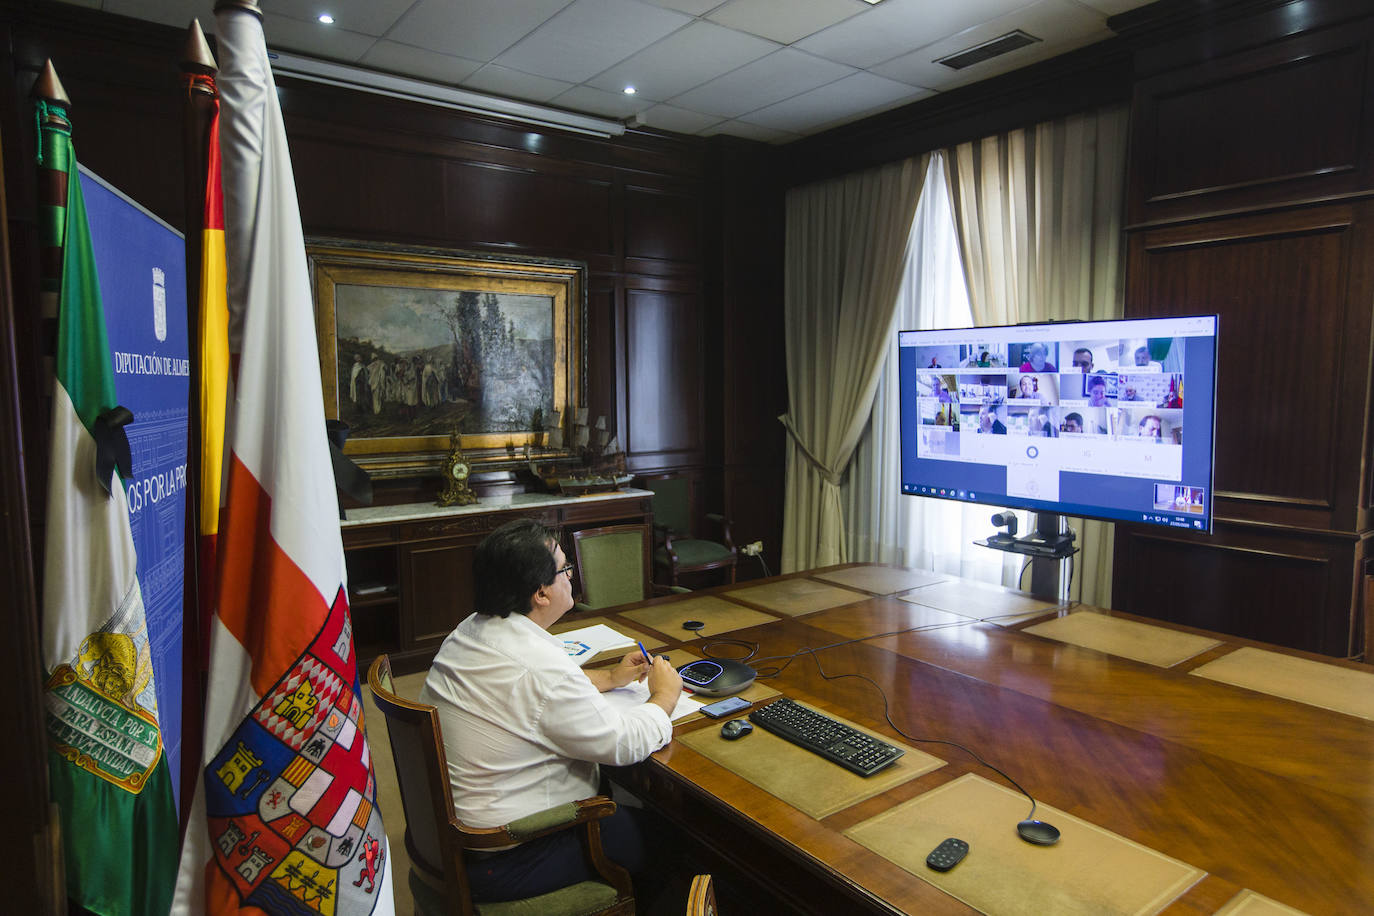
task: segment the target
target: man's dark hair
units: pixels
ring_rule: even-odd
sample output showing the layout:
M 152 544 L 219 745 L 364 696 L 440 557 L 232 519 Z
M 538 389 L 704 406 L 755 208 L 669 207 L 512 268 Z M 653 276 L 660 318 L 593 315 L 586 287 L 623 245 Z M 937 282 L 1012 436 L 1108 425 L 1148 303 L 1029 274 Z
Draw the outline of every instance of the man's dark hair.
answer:
M 552 549 L 557 540 L 551 530 L 531 519 L 520 519 L 501 526 L 485 538 L 477 547 L 473 561 L 475 608 L 477 613 L 505 618 L 514 613 L 529 614 L 532 595 L 539 589 L 555 582 L 557 571 Z
M 1083 417 L 1078 412 L 1072 412 L 1065 415 L 1064 420 L 1066 422 L 1073 420 L 1078 422 L 1081 429 L 1083 425 Z
M 1106 384 L 1105 379 L 1101 376 L 1094 375 L 1089 377 L 1087 385 L 1089 389 L 1096 387 L 1103 387 L 1105 390 Z

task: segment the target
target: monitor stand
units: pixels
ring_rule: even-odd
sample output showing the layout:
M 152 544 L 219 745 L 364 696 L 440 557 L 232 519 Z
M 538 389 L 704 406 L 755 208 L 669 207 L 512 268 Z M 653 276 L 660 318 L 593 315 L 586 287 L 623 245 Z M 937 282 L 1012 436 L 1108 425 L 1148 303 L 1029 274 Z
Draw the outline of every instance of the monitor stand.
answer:
M 1035 516 L 1035 531 L 1029 535 L 1017 537 L 1001 533 L 975 543 L 989 548 L 1031 556 L 1031 594 L 1038 598 L 1058 603 L 1063 600 L 1067 582 L 1061 580 L 1062 561 L 1077 551 L 1074 532 L 1063 530 L 1062 518 L 1058 513 L 1038 512 Z

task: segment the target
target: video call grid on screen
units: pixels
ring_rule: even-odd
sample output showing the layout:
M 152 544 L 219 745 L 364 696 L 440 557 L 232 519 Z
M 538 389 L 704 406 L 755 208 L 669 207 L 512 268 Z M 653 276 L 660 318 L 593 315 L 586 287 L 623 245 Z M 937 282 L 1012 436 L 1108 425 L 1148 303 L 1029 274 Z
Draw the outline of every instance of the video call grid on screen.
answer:
M 1210 531 L 1216 316 L 899 332 L 902 399 L 902 489 L 906 493 Z

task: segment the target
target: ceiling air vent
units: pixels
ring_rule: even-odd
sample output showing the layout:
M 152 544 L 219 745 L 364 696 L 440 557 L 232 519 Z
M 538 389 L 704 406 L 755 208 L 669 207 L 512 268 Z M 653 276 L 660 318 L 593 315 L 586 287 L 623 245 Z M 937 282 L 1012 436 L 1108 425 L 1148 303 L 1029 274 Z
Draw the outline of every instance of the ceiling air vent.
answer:
M 959 70 L 1040 41 L 1040 39 L 1018 29 L 988 41 L 934 61 L 955 70 Z

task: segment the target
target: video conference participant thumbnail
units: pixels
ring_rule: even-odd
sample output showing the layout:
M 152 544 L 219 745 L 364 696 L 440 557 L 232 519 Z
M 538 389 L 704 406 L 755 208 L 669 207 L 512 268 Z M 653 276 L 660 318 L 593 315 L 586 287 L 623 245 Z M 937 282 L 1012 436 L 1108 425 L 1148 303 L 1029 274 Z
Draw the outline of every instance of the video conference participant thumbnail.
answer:
M 1059 404 L 1059 393 L 1058 376 L 1052 373 L 1009 373 L 1008 378 L 1009 397 L 1014 399 L 1031 400 L 1050 405 Z
M 1057 342 L 1035 341 L 1024 343 L 1015 343 L 1008 345 L 1009 364 L 1015 364 L 1019 359 L 1021 372 L 1057 372 L 1058 346 Z
M 1073 435 L 1108 435 L 1106 408 L 1080 407 L 1062 408 L 1063 416 L 1060 426 L 1061 433 Z

